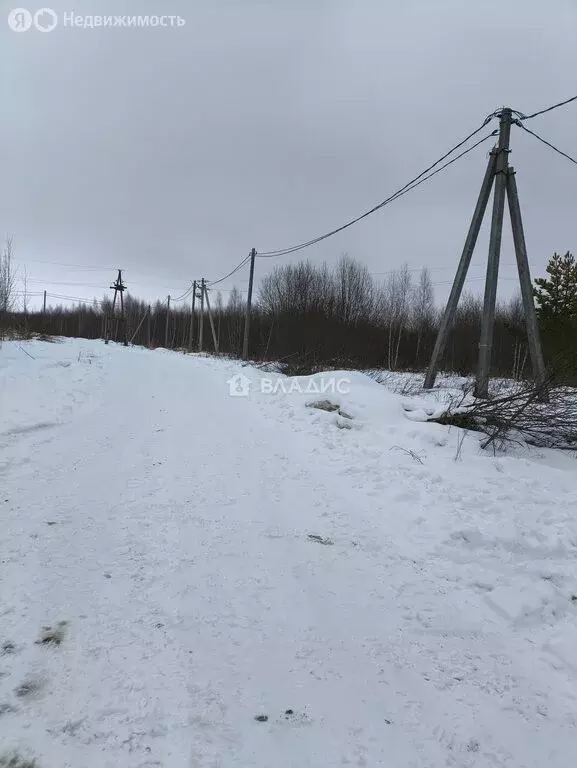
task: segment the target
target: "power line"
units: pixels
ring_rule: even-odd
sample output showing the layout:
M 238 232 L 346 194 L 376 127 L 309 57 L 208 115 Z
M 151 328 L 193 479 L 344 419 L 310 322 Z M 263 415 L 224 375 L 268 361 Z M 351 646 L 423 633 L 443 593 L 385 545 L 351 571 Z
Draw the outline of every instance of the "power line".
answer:
M 194 284 L 191 280 L 190 285 L 186 291 L 179 297 L 175 298 L 171 298 L 171 302 L 178 302 L 186 300 L 192 293 Z
M 425 270 L 430 272 L 437 271 L 453 270 L 455 265 L 454 264 L 434 267 L 430 267 L 426 265 L 419 267 L 409 267 L 407 271 L 412 273 L 421 272 Z M 394 269 L 376 272 L 370 272 L 371 276 L 379 276 L 392 274 L 396 274 L 404 268 L 401 266 Z M 515 267 L 517 266 L 516 262 L 501 262 L 500 267 Z M 473 263 L 469 266 L 472 268 L 485 268 L 485 264 Z
M 439 168 L 436 167 L 476 135 L 495 117 L 500 116 L 500 111 L 496 110 L 488 116 L 478 128 L 457 144 L 430 166 L 388 198 L 371 209 L 343 225 L 325 234 L 294 246 L 276 250 L 257 253 L 258 257 L 265 258 L 291 254 L 320 242 L 340 232 L 374 213 L 390 203 L 418 186 L 446 168 L 454 162 L 470 152 L 489 138 L 496 135 L 497 130 L 486 136 Z M 576 96 L 550 106 L 529 115 L 525 115 L 520 112 L 516 112 L 521 120 L 527 120 L 555 109 L 577 100 Z M 223 277 L 209 283 L 215 285 L 224 281 L 248 263 L 250 255 L 242 261 L 229 273 Z M 544 142 L 573 162 L 577 162 L 547 142 Z
M 96 288 L 106 291 L 110 287 L 105 285 L 73 281 L 74 282 L 56 281 L 49 279 L 27 278 L 27 282 L 46 284 L 52 286 L 72 286 Z M 145 284 L 141 282 L 130 281 L 130 285 L 143 287 Z M 173 286 L 161 286 L 167 290 L 174 290 L 176 286 L 172 285 Z
M 229 293 L 234 292 L 238 293 L 245 294 L 247 293 L 247 289 L 239 289 L 235 287 L 236 288 L 223 289 L 219 289 L 219 292 L 227 292 Z
M 109 272 L 117 269 L 117 267 L 108 267 L 92 266 L 55 262 L 14 257 L 14 262 L 21 262 L 17 265 L 25 267 L 29 264 L 37 264 L 55 266 L 66 268 L 77 271 Z M 165 274 L 164 276 L 156 275 L 146 271 L 129 269 L 127 270 L 121 270 L 125 273 L 136 274 L 150 281 L 157 280 L 166 280 L 171 278 Z M 34 279 L 34 282 L 50 282 L 55 285 L 74 285 L 92 287 L 101 287 L 90 284 L 78 282 L 70 282 L 66 283 Z M 138 283 L 131 280 L 131 285 L 143 285 L 142 283 Z M 165 286 L 169 289 L 172 287 Z
M 64 282 L 41 279 L 27 278 L 27 282 L 35 283 L 48 284 L 58 286 L 75 286 L 97 288 L 103 290 L 107 290 L 107 287 L 99 284 L 95 284 L 79 282 Z
M 501 113 L 497 110 L 488 116 L 480 126 L 468 136 L 457 144 L 434 163 L 388 198 L 371 209 L 343 225 L 325 234 L 291 247 L 265 252 L 258 252 L 259 259 L 291 254 L 320 242 L 340 232 L 374 213 L 431 178 L 465 155 L 472 151 L 487 139 L 496 135 L 498 131 L 494 131 L 440 167 L 436 168 L 439 164 L 481 131 L 486 124 Z M 553 110 L 576 100 L 576 96 L 526 116 L 518 110 L 516 113 L 522 121 Z M 225 280 L 245 265 L 251 257 L 247 257 L 227 275 L 210 284 L 214 285 Z M 569 159 L 573 162 L 577 162 L 571 157 L 539 137 L 533 134 L 553 149 Z M 516 123 L 530 133 L 533 133 L 519 122 Z
M 99 304 L 103 302 L 95 298 L 87 299 L 87 298 L 71 296 L 62 295 L 50 293 L 46 292 L 47 297 L 63 300 L 74 301 L 93 304 L 95 302 Z
M 448 280 L 444 281 L 439 281 L 431 283 L 432 286 L 446 285 L 451 284 L 455 281 L 452 280 Z M 467 282 L 485 280 L 485 275 L 481 276 L 469 277 L 464 281 Z M 498 279 L 505 281 L 515 281 L 519 278 L 516 277 L 499 275 Z
M 559 154 L 563 156 L 569 160 L 577 166 L 577 160 L 572 157 L 566 153 L 562 151 L 552 144 L 534 132 L 524 126 L 521 122 L 517 122 L 517 125 L 523 129 L 526 132 L 530 134 L 549 147 Z
M 38 264 L 43 264 L 53 266 L 57 266 L 79 270 L 94 271 L 107 271 L 114 270 L 114 267 L 100 267 L 72 264 L 66 264 L 57 262 L 45 261 L 41 260 L 21 259 L 24 266 L 29 263 Z M 20 259 L 16 258 L 17 262 Z
M 233 275 L 250 261 L 251 255 L 249 254 L 246 258 L 241 261 L 233 270 L 223 277 L 213 281 L 206 284 L 209 286 L 213 286 L 225 281 L 225 280 Z
M 457 144 L 440 158 L 393 194 L 369 210 L 341 226 L 327 233 L 295 246 L 274 251 L 259 253 L 258 257 L 269 257 L 285 255 L 301 250 L 324 240 L 344 230 L 379 210 L 394 200 L 415 188 L 459 159 L 473 150 L 482 143 L 497 134 L 492 132 L 430 174 L 432 170 L 483 129 L 492 116 L 489 116 L 479 128 Z
M 551 111 L 572 102 L 577 100 L 577 95 L 566 100 L 553 105 L 528 115 L 524 115 L 523 113 L 517 112 L 521 120 L 526 120 L 531 119 L 537 116 Z
M 318 237 L 291 247 L 256 254 L 260 257 L 266 258 L 290 254 L 311 246 L 331 237 L 364 219 L 431 178 L 473 150 L 488 139 L 496 135 L 497 131 L 493 131 L 459 154 L 439 167 L 440 164 L 475 136 L 495 117 L 500 115 L 499 109 L 489 115 L 478 128 L 458 143 L 431 165 L 389 197 L 369 210 L 348 222 Z M 561 107 L 577 100 L 577 95 L 566 100 L 550 106 L 528 115 L 515 111 L 519 118 L 516 124 L 558 153 L 577 164 L 575 159 L 525 127 L 521 122 Z M 92 271 L 105 271 L 113 267 L 101 267 L 36 260 L 27 260 L 33 263 L 51 265 L 74 269 Z M 222 277 L 206 285 L 215 286 L 225 281 L 245 266 L 251 259 L 250 253 L 232 270 Z M 79 285 L 107 290 L 103 286 L 87 283 L 61 282 L 52 284 L 65 286 Z M 54 298 L 84 302 L 93 300 L 54 294 L 47 294 Z M 177 302 L 186 300 L 192 294 L 192 284 L 183 295 L 172 301 Z M 30 282 L 43 282 L 31 278 Z

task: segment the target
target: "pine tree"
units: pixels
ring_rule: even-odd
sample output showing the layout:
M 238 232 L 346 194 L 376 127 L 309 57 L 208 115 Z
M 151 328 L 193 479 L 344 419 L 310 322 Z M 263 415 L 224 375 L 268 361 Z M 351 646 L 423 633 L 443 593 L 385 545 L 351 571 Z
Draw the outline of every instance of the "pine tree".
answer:
M 573 255 L 569 251 L 563 256 L 555 253 L 546 268 L 549 278 L 538 278 L 534 281 L 537 287 L 534 291 L 537 302 L 537 309 L 540 320 L 549 321 L 564 320 L 577 317 L 577 263 Z
M 536 278 L 534 293 L 537 305 L 537 312 L 545 349 L 550 361 L 555 361 L 556 365 L 561 365 L 571 377 L 577 376 L 577 263 L 573 255 L 569 251 L 564 255 L 554 254 L 546 268 L 549 278 Z

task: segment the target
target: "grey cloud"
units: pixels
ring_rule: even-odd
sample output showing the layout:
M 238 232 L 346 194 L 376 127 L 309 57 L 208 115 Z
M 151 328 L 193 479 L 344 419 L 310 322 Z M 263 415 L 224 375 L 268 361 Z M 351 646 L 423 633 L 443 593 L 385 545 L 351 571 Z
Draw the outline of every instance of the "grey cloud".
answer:
M 182 29 L 64 29 L 16 34 L 0 21 L 0 230 L 14 233 L 18 259 L 40 285 L 73 282 L 107 285 L 111 275 L 36 264 L 47 261 L 107 267 L 120 265 L 146 299 L 165 295 L 165 288 L 202 275 L 213 279 L 230 270 L 253 246 L 263 250 L 292 244 L 332 228 L 387 196 L 479 124 L 486 114 L 506 102 L 525 112 L 568 96 L 575 91 L 577 7 L 572 0 L 556 0 L 553 6 L 537 0 L 490 0 L 483 2 L 408 0 L 402 3 L 334 0 L 185 2 L 86 0 L 77 14 L 180 14 L 188 22 Z M 484 169 L 487 145 L 393 205 L 335 238 L 292 258 L 334 261 L 345 250 L 379 273 L 407 261 L 412 267 L 431 266 L 439 283 L 451 279 Z M 515 130 L 511 160 L 516 167 L 532 265 L 540 271 L 552 251 L 577 248 L 575 167 Z M 535 121 L 534 129 L 576 155 L 577 106 L 571 106 Z M 505 237 L 503 276 L 514 276 L 510 237 Z M 486 252 L 486 232 L 474 261 L 482 266 Z M 68 2 L 51 0 L 58 14 L 73 10 Z M 78 286 L 74 294 L 93 296 L 94 288 Z M 502 293 L 514 291 L 514 281 L 503 281 Z M 260 275 L 273 264 L 258 262 Z M 11 6 L 1 4 L 4 18 Z

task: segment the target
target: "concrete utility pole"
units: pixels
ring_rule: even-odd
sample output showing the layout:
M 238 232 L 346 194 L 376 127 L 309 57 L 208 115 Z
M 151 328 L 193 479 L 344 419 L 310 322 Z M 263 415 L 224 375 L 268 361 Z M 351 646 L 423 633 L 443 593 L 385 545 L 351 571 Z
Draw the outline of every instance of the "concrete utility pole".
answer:
M 541 400 L 548 400 L 545 389 L 546 373 L 534 300 L 533 288 L 529 266 L 516 181 L 514 168 L 509 167 L 507 178 L 507 193 L 520 286 L 525 318 L 528 343 L 534 378 L 541 391 Z
M 191 311 L 191 316 L 189 330 L 188 348 L 188 352 L 191 353 L 193 348 L 194 325 L 195 313 L 195 305 L 197 286 L 197 281 L 194 279 L 193 284 L 192 300 Z
M 496 153 L 494 149 L 491 154 L 460 260 L 456 275 L 441 323 L 424 383 L 424 389 L 430 389 L 434 386 L 440 362 L 444 353 L 449 333 L 453 323 L 457 308 L 483 219 L 492 188 L 496 165 Z
M 488 391 L 496 298 L 505 201 L 507 195 L 508 201 L 527 331 L 528 342 L 536 384 L 544 387 L 546 375 L 533 296 L 533 290 L 528 261 L 514 171 L 508 164 L 511 126 L 514 122 L 511 108 L 503 108 L 499 114 L 500 122 L 498 145 L 492 150 L 488 165 L 456 275 L 441 323 L 424 384 L 425 390 L 433 387 L 456 311 L 493 184 L 495 182 L 483 311 L 479 347 L 479 356 L 476 380 L 475 397 L 488 398 Z M 542 399 L 547 399 L 543 388 Z
M 164 343 L 165 348 L 168 348 L 169 332 L 170 307 L 170 303 L 171 299 L 170 295 L 168 295 L 167 300 L 167 310 L 165 328 L 165 345 Z
M 250 265 L 249 282 L 247 300 L 245 321 L 243 347 L 243 352 L 242 354 L 243 360 L 248 360 L 249 348 L 250 323 L 251 317 L 252 298 L 254 274 L 254 270 L 256 254 L 256 251 L 253 247 L 250 254 Z
M 151 305 L 148 305 L 147 324 L 147 346 L 150 350 L 152 339 L 152 318 Z
M 207 308 L 212 335 L 215 353 L 218 355 L 219 353 L 219 347 L 211 310 L 209 300 L 208 294 L 208 290 L 205 285 L 204 289 Z
M 495 173 L 495 183 L 487 268 L 483 310 L 479 348 L 479 358 L 475 394 L 479 398 L 487 398 L 492 347 L 495 309 L 504 212 L 507 181 L 508 159 L 512 118 L 512 112 L 510 108 L 505 108 L 501 111 L 499 139 L 497 150 L 497 163 Z
M 203 338 L 204 316 L 204 307 L 205 285 L 205 280 L 203 277 L 201 280 L 201 292 L 200 297 L 201 303 L 199 323 L 199 334 L 198 349 L 201 353 L 203 349 Z

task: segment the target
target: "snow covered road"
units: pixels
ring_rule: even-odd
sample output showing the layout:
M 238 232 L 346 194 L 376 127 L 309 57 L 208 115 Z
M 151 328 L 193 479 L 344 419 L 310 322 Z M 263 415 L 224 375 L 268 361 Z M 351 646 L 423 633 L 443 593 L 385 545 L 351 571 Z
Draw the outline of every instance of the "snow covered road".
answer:
M 350 393 L 331 397 L 352 419 L 305 406 L 314 396 L 261 392 L 259 372 L 234 362 L 81 341 L 5 343 L 0 350 L 0 754 L 14 750 L 38 759 L 38 768 L 209 768 L 311 768 L 346 765 L 397 768 L 568 768 L 577 751 L 577 460 L 550 452 L 494 456 L 480 452 L 476 435 L 468 435 L 459 452 L 460 431 L 406 419 L 402 399 L 360 374 L 349 374 Z M 241 372 L 251 381 L 249 397 L 230 397 L 228 379 Z

